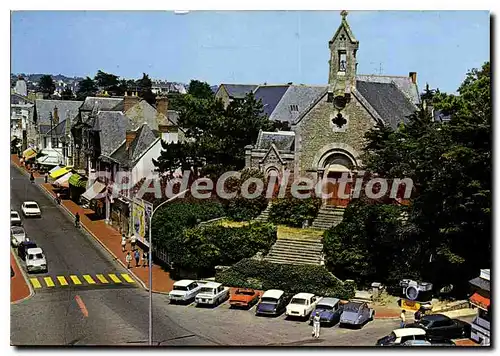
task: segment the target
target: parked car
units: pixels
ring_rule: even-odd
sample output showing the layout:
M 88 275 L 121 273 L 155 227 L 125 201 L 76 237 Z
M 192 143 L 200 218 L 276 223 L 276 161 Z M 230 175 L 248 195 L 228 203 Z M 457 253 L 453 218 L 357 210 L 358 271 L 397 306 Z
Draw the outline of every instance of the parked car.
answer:
M 171 303 L 176 302 L 187 302 L 193 300 L 200 291 L 202 287 L 202 284 L 192 280 L 182 280 L 175 282 L 173 286 L 173 290 L 169 294 L 169 298 Z
M 308 317 L 314 309 L 321 298 L 314 295 L 310 293 L 299 293 L 294 295 L 290 302 L 286 308 L 286 316 L 301 317 Z
M 33 201 L 27 201 L 22 204 L 21 207 L 22 212 L 25 217 L 41 217 L 41 211 L 37 203 Z
M 221 303 L 226 300 L 229 296 L 229 288 L 225 287 L 221 284 L 216 282 L 207 282 L 201 289 L 195 298 L 196 305 L 217 305 Z
M 18 256 L 24 261 L 26 258 L 26 254 L 28 249 L 38 247 L 36 243 L 27 239 L 26 240 L 19 244 L 18 247 Z
M 376 346 L 403 346 L 406 342 L 418 340 L 419 341 L 426 341 L 426 333 L 424 329 L 418 328 L 413 328 L 409 327 L 407 328 L 400 328 L 393 331 L 388 335 L 377 340 Z
M 246 289 L 237 288 L 231 296 L 229 300 L 230 305 L 234 307 L 250 307 L 259 301 L 259 293 L 252 289 Z
M 262 296 L 256 308 L 256 316 L 267 315 L 278 316 L 286 310 L 286 306 L 288 301 L 288 297 L 285 292 L 281 290 L 272 289 L 265 292 Z
M 432 314 L 423 316 L 420 321 L 412 324 L 409 324 L 408 327 L 416 327 L 424 329 L 427 333 L 428 339 L 431 341 L 436 341 L 449 339 L 466 338 L 470 337 L 470 333 L 471 329 L 469 324 L 460 320 L 455 319 L 451 319 L 445 315 L 441 314 Z
M 48 271 L 46 258 L 41 248 L 37 247 L 38 248 L 31 248 L 27 249 L 26 256 L 26 266 L 28 273 L 35 272 L 46 272 Z
M 11 226 L 21 226 L 22 224 L 22 222 L 20 216 L 18 212 L 14 210 L 11 210 L 10 214 L 10 218 Z
M 352 326 L 361 327 L 367 322 L 373 320 L 374 315 L 375 313 L 373 309 L 369 307 L 367 303 L 362 301 L 350 301 L 344 305 L 342 314 L 340 320 L 340 326 Z
M 330 297 L 324 297 L 318 303 L 315 308 L 311 314 L 310 319 L 310 323 L 312 323 L 312 320 L 315 314 L 318 312 L 320 313 L 320 323 L 325 323 L 330 325 L 334 325 L 340 321 L 340 317 L 342 313 L 342 306 L 339 299 Z
M 11 242 L 12 246 L 17 247 L 21 242 L 25 241 L 26 237 L 25 229 L 21 226 L 12 226 L 11 229 Z

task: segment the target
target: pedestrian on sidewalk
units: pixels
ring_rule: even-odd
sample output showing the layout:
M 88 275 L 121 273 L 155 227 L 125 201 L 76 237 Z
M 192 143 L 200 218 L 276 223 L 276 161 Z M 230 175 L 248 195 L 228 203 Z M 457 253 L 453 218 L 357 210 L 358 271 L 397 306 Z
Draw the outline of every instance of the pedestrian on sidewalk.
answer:
M 132 235 L 130 242 L 131 243 L 131 247 L 132 251 L 134 251 L 136 246 L 136 236 L 134 235 Z
M 34 179 L 35 180 L 33 172 L 31 172 L 30 175 L 30 182 L 33 183 L 34 183 Z
M 127 269 L 130 269 L 130 264 L 132 260 L 132 255 L 131 257 L 130 252 L 127 252 L 126 259 L 127 265 Z
M 406 321 L 405 310 L 402 310 L 400 317 L 401 321 L 400 324 L 400 328 L 404 328 L 406 324 Z
M 78 228 L 80 227 L 80 216 L 78 212 L 76 212 L 75 219 L 75 227 Z
M 417 324 L 420 320 L 421 320 L 422 316 L 421 308 L 417 310 L 414 315 L 414 319 Z
M 45 180 L 45 183 L 48 183 L 48 173 L 46 172 L 44 176 Z
M 142 255 L 143 261 L 143 267 L 146 267 L 148 264 L 148 253 L 145 251 L 144 250 Z
M 135 250 L 134 255 L 134 256 L 136 263 L 136 267 L 140 266 L 139 265 L 140 258 L 140 254 L 138 250 Z
M 320 313 L 318 310 L 313 317 L 313 330 L 312 335 L 313 337 L 318 339 L 320 335 Z
M 122 234 L 121 247 L 122 245 L 122 252 L 125 252 L 126 248 L 127 239 L 126 238 L 125 234 Z
M 57 204 L 59 204 L 60 206 L 61 202 L 61 196 L 59 192 L 56 194 L 56 200 Z

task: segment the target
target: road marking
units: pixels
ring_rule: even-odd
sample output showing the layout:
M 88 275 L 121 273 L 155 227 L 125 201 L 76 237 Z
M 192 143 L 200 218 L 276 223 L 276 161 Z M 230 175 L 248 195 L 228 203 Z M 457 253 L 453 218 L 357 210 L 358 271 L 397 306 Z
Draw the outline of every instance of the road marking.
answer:
M 57 276 L 57 278 L 59 282 L 62 286 L 67 286 L 68 284 L 68 283 L 64 276 Z
M 87 283 L 91 284 L 95 284 L 96 283 L 92 278 L 90 275 L 83 275 L 83 277 L 87 282 Z
M 113 282 L 118 283 L 122 283 L 120 279 L 114 274 L 108 274 L 108 275 L 111 279 Z
M 96 277 L 98 278 L 101 283 L 105 284 L 109 283 L 107 279 L 101 274 L 97 274 Z
M 135 282 L 128 274 L 124 273 L 121 274 L 121 275 L 124 280 L 129 283 L 135 283 Z
M 37 289 L 42 287 L 40 283 L 37 278 L 30 278 L 30 280 L 31 282 L 35 289 L 36 287 Z
M 49 287 L 54 287 L 55 285 L 51 278 L 52 277 L 44 277 L 44 280 L 48 288 Z
M 71 275 L 70 277 L 74 284 L 77 285 L 81 285 L 82 283 L 79 278 L 75 275 Z
M 84 317 L 88 317 L 88 311 L 83 301 L 80 296 L 76 295 L 75 298 L 76 301 L 81 311 L 84 316 Z

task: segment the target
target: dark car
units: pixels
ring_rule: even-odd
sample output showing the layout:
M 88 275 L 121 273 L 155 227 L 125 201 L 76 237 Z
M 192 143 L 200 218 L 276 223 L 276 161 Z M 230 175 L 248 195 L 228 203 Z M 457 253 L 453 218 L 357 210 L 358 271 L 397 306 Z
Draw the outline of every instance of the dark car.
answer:
M 320 300 L 311 314 L 310 319 L 311 324 L 314 317 L 319 311 L 320 317 L 320 323 L 323 323 L 331 325 L 335 325 L 340 321 L 340 317 L 342 313 L 342 307 L 339 299 L 330 297 L 325 297 Z
M 26 258 L 26 253 L 28 249 L 38 247 L 36 243 L 33 241 L 23 241 L 23 242 L 19 244 L 17 252 L 19 257 L 24 261 Z
M 267 290 L 262 296 L 260 301 L 257 305 L 256 310 L 256 316 L 265 315 L 278 316 L 286 310 L 286 306 L 289 299 L 288 295 L 284 291 L 280 290 Z
M 470 337 L 470 326 L 468 323 L 455 319 L 451 319 L 445 315 L 441 314 L 424 315 L 419 322 L 407 325 L 407 327 L 419 327 L 426 330 L 427 338 L 431 341 L 435 341 Z

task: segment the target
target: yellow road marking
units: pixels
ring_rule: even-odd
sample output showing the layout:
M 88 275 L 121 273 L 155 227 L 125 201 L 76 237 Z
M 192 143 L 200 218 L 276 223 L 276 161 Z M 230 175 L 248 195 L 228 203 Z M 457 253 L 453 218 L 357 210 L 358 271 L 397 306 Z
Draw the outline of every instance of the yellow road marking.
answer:
M 70 277 L 74 284 L 77 285 L 81 285 L 82 283 L 79 278 L 75 275 L 71 275 Z
M 62 286 L 67 286 L 68 284 L 68 283 L 64 276 L 57 276 L 57 278 L 59 282 Z
M 54 287 L 55 285 L 51 278 L 52 277 L 44 277 L 44 280 L 48 288 L 49 287 Z
M 37 278 L 30 278 L 30 280 L 31 282 L 35 289 L 36 287 L 37 289 L 42 287 L 40 283 Z
M 113 282 L 118 283 L 122 283 L 120 279 L 114 274 L 108 274 L 108 275 L 111 279 Z
M 96 276 L 99 280 L 100 282 L 105 284 L 109 283 L 107 279 L 101 274 L 97 274 Z
M 124 280 L 129 283 L 133 283 L 135 282 L 128 274 L 124 273 L 121 274 L 121 275 Z
M 91 284 L 95 284 L 96 283 L 92 278 L 90 275 L 83 275 L 83 277 L 87 282 L 87 283 Z

